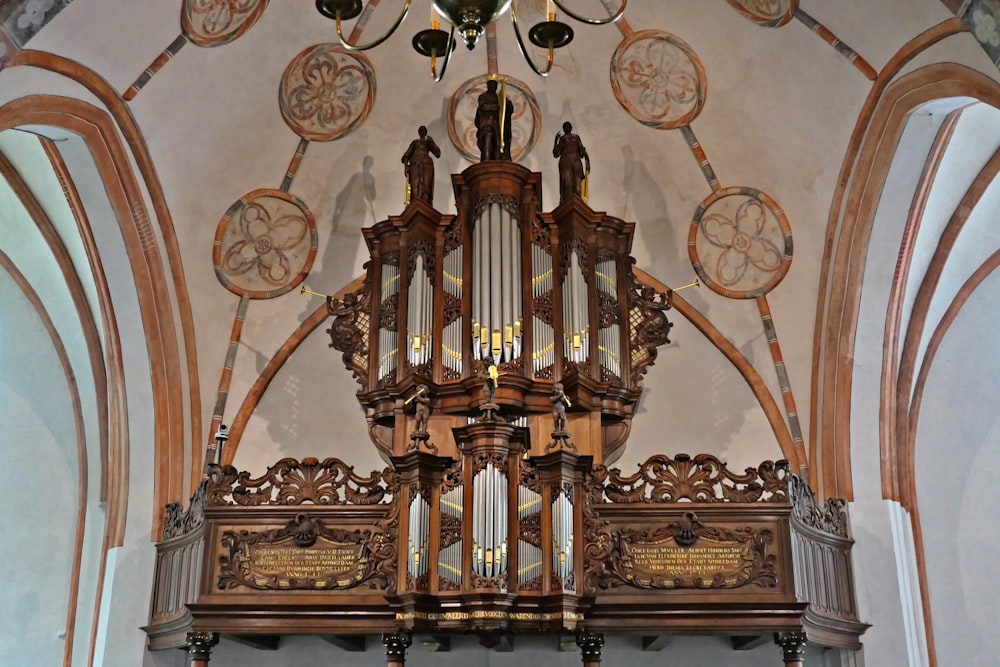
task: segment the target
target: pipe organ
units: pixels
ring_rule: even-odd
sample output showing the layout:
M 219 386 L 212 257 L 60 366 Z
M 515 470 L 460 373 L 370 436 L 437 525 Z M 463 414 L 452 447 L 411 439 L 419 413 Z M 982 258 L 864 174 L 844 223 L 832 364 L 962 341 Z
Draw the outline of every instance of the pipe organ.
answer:
M 404 480 L 400 521 L 406 530 L 406 585 L 393 603 L 415 628 L 442 622 L 430 611 L 474 593 L 483 609 L 474 626 L 490 628 L 492 604 L 529 614 L 557 614 L 570 629 L 582 599 L 581 484 L 584 469 L 619 455 L 641 393 L 640 378 L 666 337 L 654 335 L 663 313 L 644 306 L 629 254 L 635 225 L 590 209 L 580 198 L 571 198 L 549 213 L 541 205 L 541 176 L 509 161 L 475 164 L 453 178 L 456 214 L 442 214 L 418 198 L 402 212 L 363 230 L 370 253 L 365 285 L 339 303 L 331 303 L 331 340 L 359 382 L 358 398 L 369 420 L 371 439 Z M 495 366 L 495 387 L 487 394 L 490 365 Z M 413 404 L 419 387 L 422 408 L 420 422 Z M 491 395 L 490 412 L 480 411 Z
M 569 197 L 550 213 L 542 210 L 540 176 L 510 162 L 484 162 L 453 176 L 457 214 L 443 215 L 418 198 L 403 213 L 363 230 L 371 255 L 361 288 L 329 303 L 331 343 L 356 378 L 372 441 L 392 466 L 365 478 L 337 458 L 282 459 L 260 477 L 213 464 L 189 511 L 204 516 L 184 518 L 173 508 L 172 533 L 158 548 L 157 578 L 149 633 L 151 646 L 175 646 L 180 630 L 191 628 L 193 656 L 203 633 L 344 635 L 384 631 L 389 665 L 399 665 L 411 633 L 479 633 L 485 643 L 510 633 L 575 633 L 588 665 L 607 631 L 657 633 L 714 633 L 755 640 L 775 636 L 792 666 L 806 636 L 825 645 L 856 649 L 863 628 L 854 609 L 846 518 L 841 500 L 824 507 L 777 462 L 735 473 L 713 456 L 654 455 L 630 475 L 607 467 L 622 451 L 641 392 L 640 380 L 669 334 L 671 298 L 637 282 L 629 255 L 634 225 L 591 210 L 579 197 Z
M 427 385 L 431 399 L 431 441 L 457 457 L 448 432 L 478 410 L 486 364 L 496 365 L 499 375 L 495 401 L 505 418 L 523 417 L 536 440 L 548 437 L 553 385 L 561 382 L 570 403 L 567 419 L 576 449 L 601 460 L 620 451 L 639 397 L 641 374 L 665 339 L 642 335 L 649 332 L 629 254 L 635 225 L 591 210 L 579 198 L 571 198 L 550 213 L 542 209 L 540 175 L 510 162 L 485 162 L 453 176 L 457 208 L 455 215 L 440 214 L 423 200 L 415 200 L 401 213 L 363 230 L 371 254 L 365 286 L 351 297 L 355 312 L 345 315 L 345 304 L 330 305 L 339 315 L 330 331 L 333 346 L 345 352 L 345 359 L 360 383 L 358 398 L 370 419 L 372 440 L 387 458 L 407 451 L 413 419 L 402 404 L 417 385 Z M 484 477 L 469 488 L 469 494 L 484 494 L 493 482 Z M 498 547 L 476 541 L 495 568 Z M 370 321 L 368 330 L 357 323 Z
M 522 315 L 521 259 L 522 242 L 516 201 L 510 197 L 502 197 L 497 201 L 487 198 L 477 203 L 477 212 L 474 216 L 472 235 L 473 260 L 472 273 L 472 344 L 473 358 L 481 360 L 491 358 L 496 365 L 510 368 L 521 355 L 523 322 Z

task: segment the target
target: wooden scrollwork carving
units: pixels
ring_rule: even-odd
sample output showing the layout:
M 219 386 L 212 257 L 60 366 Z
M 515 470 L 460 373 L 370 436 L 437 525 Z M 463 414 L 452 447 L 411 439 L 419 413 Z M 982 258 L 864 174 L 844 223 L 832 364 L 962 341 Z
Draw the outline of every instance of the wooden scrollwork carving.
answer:
M 374 471 L 366 478 L 356 474 L 353 467 L 336 458 L 318 459 L 310 457 L 299 461 L 293 458 L 285 458 L 270 467 L 262 476 L 253 479 L 248 471 L 238 472 L 234 466 L 210 466 L 207 490 L 208 504 L 253 506 L 266 505 L 298 505 L 306 503 L 321 505 L 372 505 L 384 502 L 392 496 L 399 475 L 389 467 L 382 472 Z
M 743 474 L 731 472 L 723 462 L 710 454 L 700 454 L 694 457 L 680 453 L 672 459 L 665 455 L 655 455 L 640 465 L 637 473 L 626 477 L 617 469 L 607 471 L 607 480 L 603 487 L 603 495 L 611 503 L 672 503 L 681 500 L 712 503 L 719 502 L 749 503 L 754 502 L 788 502 L 787 462 L 764 461 L 756 468 L 748 467 Z
M 768 552 L 768 547 L 774 540 L 773 532 L 765 529 L 755 530 L 749 527 L 728 529 L 704 526 L 693 512 L 686 512 L 679 520 L 668 525 L 642 530 L 625 528 L 612 532 L 614 546 L 610 557 L 606 558 L 597 584 L 601 589 L 624 585 L 647 589 L 704 589 L 735 588 L 748 585 L 770 588 L 777 587 L 776 555 Z M 662 555 L 671 550 L 676 558 L 692 549 L 701 549 L 700 557 L 710 559 L 699 567 L 712 574 L 691 573 L 685 563 Z
M 282 528 L 256 533 L 244 530 L 223 532 L 221 538 L 224 553 L 219 557 L 219 576 L 216 586 L 222 590 L 242 587 L 259 590 L 343 590 L 366 584 L 372 589 L 391 590 L 395 588 L 396 543 L 391 532 L 393 521 L 380 522 L 370 529 L 352 531 L 327 527 L 321 519 L 300 513 Z M 326 568 L 302 565 L 303 574 L 295 574 L 295 566 L 285 566 L 282 572 L 273 572 L 265 565 L 255 562 L 256 555 L 279 549 L 306 554 L 315 547 L 336 554 L 336 563 Z
M 845 501 L 838 498 L 828 498 L 822 506 L 818 504 L 814 493 L 806 481 L 795 475 L 788 475 L 788 485 L 792 506 L 792 516 L 798 521 L 819 531 L 844 538 L 848 537 L 847 513 L 845 509 Z
M 359 290 L 344 295 L 342 300 L 328 300 L 327 305 L 329 313 L 334 319 L 332 326 L 325 331 L 332 338 L 329 346 L 343 353 L 343 362 L 363 388 L 368 384 L 368 355 L 367 342 L 370 326 L 369 304 L 370 296 L 367 279 Z

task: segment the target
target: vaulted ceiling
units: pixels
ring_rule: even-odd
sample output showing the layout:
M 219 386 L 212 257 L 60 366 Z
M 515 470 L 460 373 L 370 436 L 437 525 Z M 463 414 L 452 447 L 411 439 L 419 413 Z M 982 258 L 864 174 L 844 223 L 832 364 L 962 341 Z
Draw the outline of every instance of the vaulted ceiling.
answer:
M 576 42 L 556 54 L 552 75 L 536 78 L 517 52 L 511 25 L 502 20 L 473 52 L 457 51 L 441 83 L 432 83 L 429 63 L 411 52 L 409 37 L 430 22 L 428 3 L 415 3 L 399 35 L 361 56 L 337 50 L 334 27 L 307 2 L 180 0 L 174 3 L 30 0 L 0 7 L 0 226 L 0 300 L 0 337 L 6 349 L 0 379 L 49 433 L 52 457 L 63 457 L 81 513 L 119 492 L 141 506 L 147 533 L 156 506 L 185 499 L 199 476 L 202 455 L 220 421 L 234 428 L 225 458 L 255 471 L 283 456 L 341 456 L 365 470 L 380 466 L 348 374 L 324 338 L 325 305 L 299 288 L 335 295 L 360 274 L 367 254 L 359 229 L 403 210 L 402 151 L 423 124 L 444 151 L 436 163 L 436 209 L 453 211 L 449 175 L 468 166 L 471 101 L 491 71 L 510 79 L 519 162 L 542 174 L 546 210 L 558 200 L 556 169 L 548 145 L 563 121 L 570 120 L 593 158 L 590 206 L 638 224 L 633 256 L 652 284 L 675 287 L 700 279 L 704 286 L 679 292 L 672 339 L 645 380 L 646 393 L 621 465 L 627 469 L 653 452 L 713 452 L 737 467 L 785 457 L 831 494 L 883 495 L 915 505 L 921 472 L 936 465 L 920 457 L 946 432 L 981 449 L 997 431 L 987 411 L 998 362 L 984 347 L 982 331 L 995 328 L 996 185 L 1000 121 L 995 83 L 1000 45 L 995 2 L 883 2 L 859 9 L 835 0 L 630 3 L 623 21 L 602 28 L 575 24 Z M 301 219 L 311 232 L 304 246 L 287 249 L 287 269 L 264 280 L 228 275 L 220 258 L 242 241 L 236 221 L 248 206 Z M 381 0 L 365 25 L 344 30 L 367 42 L 391 25 L 401 3 Z M 524 0 L 516 5 L 526 24 L 541 16 L 545 2 Z M 733 250 L 737 233 L 777 255 Z M 605 10 L 599 0 L 570 3 L 591 16 Z M 942 409 L 941 401 L 972 393 L 959 410 Z M 112 543 L 124 534 L 125 514 L 113 518 Z

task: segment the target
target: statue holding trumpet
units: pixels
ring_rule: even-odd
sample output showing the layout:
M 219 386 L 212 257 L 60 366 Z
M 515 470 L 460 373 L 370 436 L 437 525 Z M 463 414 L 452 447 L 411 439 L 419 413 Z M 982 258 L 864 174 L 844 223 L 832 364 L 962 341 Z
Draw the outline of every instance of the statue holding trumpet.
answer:
M 485 364 L 482 375 L 483 380 L 484 404 L 491 406 L 495 405 L 496 393 L 498 382 L 499 372 L 492 358 L 487 358 Z
M 404 406 L 415 402 L 415 423 L 413 432 L 411 438 L 420 435 L 427 436 L 427 427 L 430 414 L 430 399 L 428 393 L 428 387 L 422 384 L 417 387 L 415 392 L 404 402 Z
M 565 393 L 563 383 L 556 382 L 553 386 L 553 391 L 550 397 L 554 425 L 554 429 L 551 435 L 552 439 L 545 449 L 545 454 L 557 448 L 574 451 L 578 451 L 576 446 L 570 440 L 570 434 L 567 430 L 566 408 L 573 406 L 571 400 Z
M 566 408 L 572 405 L 571 400 L 565 395 L 562 383 L 556 382 L 553 387 L 553 392 L 550 398 L 552 405 L 552 413 L 555 433 L 565 433 L 567 424 L 566 413 Z

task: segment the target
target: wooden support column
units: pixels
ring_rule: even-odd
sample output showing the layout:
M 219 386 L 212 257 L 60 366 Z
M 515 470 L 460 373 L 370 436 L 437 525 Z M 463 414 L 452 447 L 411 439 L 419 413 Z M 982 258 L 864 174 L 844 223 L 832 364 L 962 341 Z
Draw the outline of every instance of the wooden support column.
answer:
M 387 667 L 403 667 L 405 663 L 405 657 L 407 648 L 412 644 L 412 635 L 407 631 L 400 631 L 393 634 L 387 633 L 383 634 L 382 641 L 386 651 Z
M 186 636 L 188 648 L 187 650 L 191 667 L 208 667 L 212 648 L 218 644 L 219 640 L 219 634 L 211 632 L 189 632 Z
M 781 648 L 784 665 L 786 667 L 803 667 L 806 642 L 806 636 L 804 632 L 790 632 L 776 633 L 774 639 L 776 644 Z
M 604 645 L 604 637 L 603 633 L 595 633 L 586 631 L 582 631 L 577 634 L 576 641 L 581 650 L 583 667 L 599 667 L 601 660 L 602 649 Z

